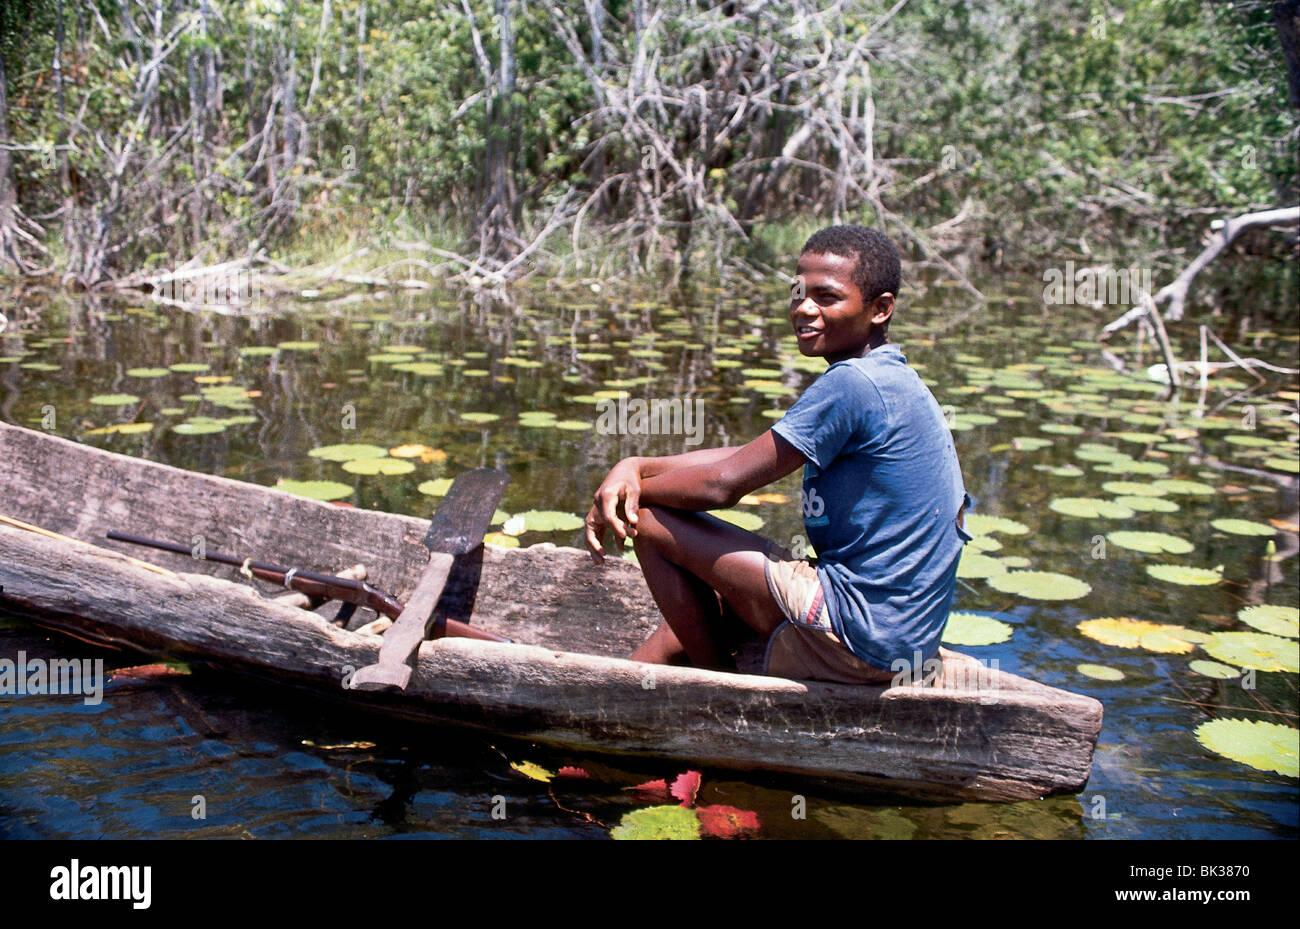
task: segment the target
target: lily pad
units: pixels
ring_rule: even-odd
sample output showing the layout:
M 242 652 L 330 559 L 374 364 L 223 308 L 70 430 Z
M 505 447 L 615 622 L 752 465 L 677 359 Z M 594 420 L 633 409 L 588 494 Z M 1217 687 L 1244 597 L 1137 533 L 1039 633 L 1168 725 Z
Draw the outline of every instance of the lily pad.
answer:
M 976 513 L 967 513 L 964 518 L 964 528 L 971 536 L 980 536 L 998 533 L 1010 535 L 1024 535 L 1029 533 L 1029 527 L 1012 519 L 984 514 Z
M 1300 460 L 1276 457 L 1267 459 L 1262 463 L 1265 467 L 1285 473 L 1300 474 Z
M 1262 671 L 1300 671 L 1300 642 L 1259 632 L 1234 632 L 1215 632 L 1201 647 L 1214 658 L 1237 667 L 1252 668 Z
M 1146 572 L 1151 576 L 1157 579 L 1185 586 L 1207 586 L 1219 583 L 1223 578 L 1222 571 L 1177 565 L 1147 565 Z
M 1125 648 L 1142 648 L 1152 651 L 1169 654 L 1187 654 L 1194 650 L 1194 645 L 1178 633 L 1190 631 L 1180 626 L 1156 623 L 1124 617 L 1107 617 L 1080 622 L 1077 628 L 1080 633 L 1104 644 Z
M 425 495 L 437 497 L 445 496 L 452 484 L 454 478 L 439 478 L 421 482 L 417 487 L 417 491 Z
M 210 420 L 208 421 L 191 421 L 178 424 L 171 427 L 173 432 L 182 435 L 202 435 L 218 433 L 225 430 L 226 424 Z
M 525 762 L 511 762 L 510 767 L 521 774 L 530 779 L 544 783 L 548 783 L 553 779 L 554 774 L 542 767 L 531 762 L 523 761 Z
M 1185 554 L 1194 550 L 1194 544 L 1184 539 L 1167 533 L 1140 531 L 1115 531 L 1105 536 L 1108 541 L 1121 548 L 1151 554 L 1167 553 L 1172 554 Z
M 647 840 L 654 839 L 691 840 L 700 838 L 700 828 L 699 819 L 695 811 L 678 805 L 668 805 L 636 809 L 624 815 L 619 824 L 611 830 L 611 838 L 618 840 Z
M 329 461 L 344 462 L 373 458 L 383 458 L 389 456 L 386 448 L 380 446 L 368 444 L 339 444 L 318 447 L 309 451 L 308 456 Z
M 1294 638 L 1300 637 L 1300 609 L 1273 605 L 1259 605 L 1244 608 L 1238 612 L 1237 618 L 1248 625 L 1262 632 L 1273 635 Z
M 90 404 L 105 406 L 123 406 L 138 403 L 140 399 L 138 396 L 129 394 L 106 394 L 93 396 L 89 400 Z
M 954 612 L 949 615 L 942 637 L 942 642 L 947 645 L 970 646 L 983 646 L 1001 643 L 1010 639 L 1014 632 L 1014 627 L 1007 623 L 981 614 L 965 612 Z
M 286 341 L 278 344 L 277 348 L 281 350 L 292 351 L 310 352 L 319 349 L 320 345 L 319 342 L 311 341 Z
M 1002 592 L 1020 595 L 1030 599 L 1049 601 L 1072 600 L 1086 596 L 1091 590 L 1091 586 L 1082 581 L 1059 573 L 1031 571 L 1011 571 L 988 579 L 990 586 Z
M 1189 662 L 1188 668 L 1197 674 L 1215 679 L 1226 680 L 1234 679 L 1240 676 L 1239 670 L 1230 666 L 1214 661 L 1203 659 L 1199 659 Z
M 583 519 L 573 514 L 560 511 L 550 511 L 530 510 L 516 515 L 516 518 L 522 518 L 525 523 L 525 531 L 542 532 L 559 532 L 572 531 L 583 527 L 584 523 Z
M 1211 521 L 1212 527 L 1222 532 L 1233 535 L 1271 537 L 1276 534 L 1276 530 L 1270 525 L 1242 519 L 1230 518 L 1224 518 Z
M 1194 496 L 1213 496 L 1216 491 L 1212 486 L 1199 482 L 1182 479 L 1167 479 L 1153 482 L 1153 487 L 1162 490 L 1168 494 Z
M 376 458 L 372 457 L 342 462 L 342 468 L 350 473 L 361 475 L 378 475 L 391 476 L 409 473 L 415 470 L 415 465 L 407 460 L 388 458 Z
M 1122 671 L 1107 666 L 1084 663 L 1076 666 L 1076 670 L 1083 675 L 1093 679 L 1105 681 L 1116 681 L 1123 680 L 1125 676 Z
M 986 579 L 1006 572 L 1007 567 L 1001 560 L 975 552 L 963 554 L 959 563 L 957 577 L 964 579 Z
M 1210 751 L 1258 770 L 1275 773 L 1294 778 L 1300 776 L 1300 729 L 1274 723 L 1255 720 L 1223 718 L 1209 721 L 1198 726 L 1195 732 L 1196 739 Z
M 151 367 L 139 367 L 137 368 L 131 368 L 126 371 L 126 375 L 143 379 L 150 379 L 163 377 L 171 373 L 169 369 L 165 368 Z
M 459 419 L 464 422 L 479 425 L 495 422 L 500 419 L 500 415 L 484 412 L 467 412 L 459 414 Z
M 353 495 L 353 488 L 348 485 L 332 481 L 302 481 L 282 479 L 275 485 L 277 489 L 300 496 L 319 501 L 329 501 L 342 499 Z
M 177 363 L 169 366 L 170 371 L 182 373 L 201 373 L 209 371 L 211 366 L 205 363 L 190 362 L 192 363 Z
M 1138 512 L 1160 512 L 1165 513 L 1176 512 L 1181 508 L 1178 504 L 1162 497 L 1142 496 L 1124 496 L 1115 498 L 1115 503 Z
M 1126 519 L 1134 515 L 1134 511 L 1116 502 L 1099 498 L 1067 498 L 1056 498 L 1049 503 L 1049 509 L 1064 515 L 1082 518 Z
M 1148 496 L 1157 497 L 1164 496 L 1166 492 L 1151 484 L 1123 481 L 1107 481 L 1102 486 L 1103 491 L 1118 496 Z

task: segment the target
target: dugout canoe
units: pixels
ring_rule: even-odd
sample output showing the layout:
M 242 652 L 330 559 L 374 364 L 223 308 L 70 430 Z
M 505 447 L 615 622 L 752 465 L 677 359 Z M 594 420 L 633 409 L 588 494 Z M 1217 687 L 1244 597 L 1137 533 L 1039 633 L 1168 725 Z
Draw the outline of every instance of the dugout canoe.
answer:
M 545 544 L 512 550 L 486 546 L 461 559 L 439 604 L 449 614 L 515 640 L 511 645 L 458 638 L 425 641 L 405 693 L 368 693 L 342 688 L 347 671 L 375 662 L 382 638 L 331 625 L 334 604 L 313 612 L 269 599 L 283 590 L 242 578 L 234 568 L 105 540 L 111 529 L 185 543 L 201 535 L 207 548 L 327 573 L 363 562 L 371 584 L 405 600 L 428 561 L 425 519 L 314 502 L 276 490 L 121 455 L 0 422 L 0 513 L 67 537 L 53 538 L 0 522 L 0 605 L 77 636 L 316 689 L 350 704 L 403 718 L 476 727 L 577 752 L 632 754 L 817 781 L 836 788 L 929 801 L 1015 801 L 1080 790 L 1088 779 L 1103 712 L 1097 700 L 1038 684 L 945 649 L 942 677 L 928 684 L 849 686 L 641 664 L 622 659 L 658 623 L 659 615 L 635 565 L 613 557 L 597 568 L 583 551 Z

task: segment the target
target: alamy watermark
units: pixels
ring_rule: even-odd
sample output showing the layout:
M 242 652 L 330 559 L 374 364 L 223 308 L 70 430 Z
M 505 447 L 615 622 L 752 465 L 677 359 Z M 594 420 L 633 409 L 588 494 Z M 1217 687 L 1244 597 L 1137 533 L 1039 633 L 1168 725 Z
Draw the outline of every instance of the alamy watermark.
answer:
M 83 696 L 83 701 L 88 707 L 102 703 L 104 676 L 104 659 L 55 659 L 48 661 L 38 658 L 28 659 L 25 651 L 19 651 L 16 659 L 0 658 L 0 696 L 13 696 L 51 694 L 75 694 Z
M 997 704 L 999 697 L 999 659 L 951 662 L 947 668 L 939 657 L 924 660 L 920 651 L 914 651 L 911 659 L 899 658 L 891 662 L 890 670 L 894 675 L 890 682 L 890 687 L 915 686 L 938 686 L 941 682 L 945 689 L 978 692 L 978 704 L 983 705 Z
M 204 306 L 255 306 L 261 303 L 260 280 L 249 271 L 233 270 L 177 279 L 155 281 L 151 299 L 156 303 L 167 301 Z
M 597 432 L 604 435 L 683 435 L 687 446 L 701 445 L 704 435 L 704 401 L 700 399 L 691 400 L 673 399 L 630 399 L 626 393 L 620 393 L 617 399 L 605 398 L 597 402 L 598 418 L 595 425 Z
M 1152 269 L 1147 267 L 1114 268 L 1107 266 L 1076 266 L 1074 260 L 1067 260 L 1064 268 L 1048 268 L 1043 274 L 1044 287 L 1042 297 L 1044 304 L 1084 305 L 1089 306 L 1100 304 L 1133 305 L 1139 302 L 1142 294 L 1154 293 Z

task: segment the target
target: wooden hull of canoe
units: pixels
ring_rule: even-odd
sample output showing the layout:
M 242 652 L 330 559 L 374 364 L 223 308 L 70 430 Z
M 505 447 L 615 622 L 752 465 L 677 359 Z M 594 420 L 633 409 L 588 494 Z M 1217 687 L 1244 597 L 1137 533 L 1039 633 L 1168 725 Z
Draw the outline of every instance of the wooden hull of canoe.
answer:
M 319 614 L 267 599 L 228 567 L 106 541 L 111 528 L 188 544 L 201 535 L 206 548 L 326 572 L 365 562 L 372 584 L 402 599 L 414 588 L 428 556 L 422 544 L 426 520 L 318 503 L 266 488 L 135 459 L 0 423 L 0 513 L 71 538 L 56 539 L 0 523 L 0 605 L 34 614 L 77 635 L 320 689 L 358 705 L 403 717 L 482 727 L 568 749 L 671 758 L 719 767 L 809 778 L 842 787 L 924 800 L 1020 800 L 1081 789 L 1087 780 L 1103 713 L 1098 701 L 984 667 L 972 658 L 945 650 L 943 676 L 928 686 L 854 687 L 648 665 L 621 659 L 658 623 L 659 615 L 635 566 L 613 557 L 597 568 L 582 551 L 545 545 L 510 550 L 486 547 L 457 567 L 439 606 L 450 614 L 516 640 L 514 645 L 448 638 L 423 643 L 405 694 L 365 693 L 343 689 L 348 671 L 375 662 L 381 638 L 335 627 Z M 162 569 L 141 567 L 141 555 Z

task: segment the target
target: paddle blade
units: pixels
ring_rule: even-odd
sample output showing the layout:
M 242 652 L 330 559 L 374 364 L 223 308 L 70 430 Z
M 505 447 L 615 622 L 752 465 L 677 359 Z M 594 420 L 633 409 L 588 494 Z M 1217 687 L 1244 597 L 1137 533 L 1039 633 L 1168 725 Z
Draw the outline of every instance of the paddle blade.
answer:
M 480 468 L 463 473 L 456 478 L 434 514 L 424 542 L 431 553 L 463 554 L 476 548 L 482 541 L 509 479 L 507 473 L 494 469 Z

